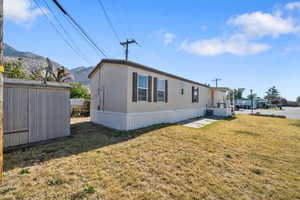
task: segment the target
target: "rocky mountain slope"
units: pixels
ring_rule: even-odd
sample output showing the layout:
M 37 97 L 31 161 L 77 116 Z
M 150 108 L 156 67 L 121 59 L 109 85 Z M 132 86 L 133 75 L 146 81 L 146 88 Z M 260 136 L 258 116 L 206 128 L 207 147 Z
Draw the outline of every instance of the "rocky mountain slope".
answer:
M 42 66 L 46 67 L 47 65 L 46 58 L 42 56 L 29 52 L 25 52 L 19 51 L 10 46 L 6 44 L 4 44 L 4 61 L 6 61 L 7 62 L 16 60 L 20 58 L 22 59 L 23 66 L 24 66 L 26 70 L 30 72 L 30 71 L 38 68 L 41 66 Z M 60 66 L 61 65 L 56 62 L 52 61 L 54 68 L 56 68 Z
M 94 67 L 90 66 L 92 67 L 85 67 L 81 66 L 81 67 L 74 68 L 69 71 L 73 74 L 74 80 L 83 84 L 89 86 L 90 82 L 90 79 L 88 77 L 89 73 L 93 70 Z
M 20 58 L 22 59 L 23 67 L 24 65 L 25 69 L 29 72 L 42 66 L 46 67 L 47 65 L 46 58 L 42 56 L 29 52 L 25 52 L 19 51 L 12 47 L 7 44 L 4 44 L 4 60 L 7 62 L 16 60 Z M 93 67 L 84 67 L 82 66 L 77 68 L 69 69 L 73 81 L 79 82 L 83 84 L 88 86 L 90 82 L 88 78 L 88 74 L 92 71 Z M 54 68 L 61 66 L 59 63 L 52 61 Z

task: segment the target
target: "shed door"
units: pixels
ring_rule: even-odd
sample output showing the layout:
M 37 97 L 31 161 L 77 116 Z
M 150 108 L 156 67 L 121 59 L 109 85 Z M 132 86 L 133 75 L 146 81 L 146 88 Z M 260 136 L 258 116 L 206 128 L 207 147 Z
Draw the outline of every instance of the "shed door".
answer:
M 29 139 L 28 116 L 28 110 L 29 106 L 28 97 L 28 90 L 29 89 L 25 88 L 8 87 L 4 87 L 4 93 L 3 97 L 4 99 L 3 103 L 4 109 L 4 147 L 6 147 L 18 145 L 25 144 L 29 143 Z

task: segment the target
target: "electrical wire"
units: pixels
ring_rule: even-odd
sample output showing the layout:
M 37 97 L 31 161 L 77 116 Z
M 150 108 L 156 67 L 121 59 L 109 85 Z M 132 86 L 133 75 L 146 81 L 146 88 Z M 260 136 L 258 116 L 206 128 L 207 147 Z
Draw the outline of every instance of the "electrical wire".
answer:
M 51 26 L 52 26 L 57 33 L 63 40 L 67 45 L 68 46 L 80 57 L 82 58 L 82 56 L 72 45 L 64 36 L 58 29 L 55 25 L 50 19 L 50 18 L 46 12 L 41 7 L 37 0 L 33 0 L 36 5 L 40 10 L 46 18 Z
M 86 56 L 80 49 L 77 45 L 76 43 L 68 32 L 64 27 L 57 16 L 56 15 L 54 11 L 52 10 L 50 6 L 47 2 L 47 0 L 43 0 L 43 1 L 50 12 L 51 12 L 58 24 L 61 28 L 65 34 L 67 38 L 69 38 L 70 41 L 81 55 L 82 58 L 88 63 L 90 63 Z
M 76 26 L 77 30 L 80 32 L 84 39 L 86 39 L 92 46 L 95 49 L 99 52 L 105 57 L 108 57 L 105 53 L 103 49 L 98 46 L 88 34 L 76 21 L 65 9 L 61 6 L 57 0 L 52 0 L 54 3 L 64 15 L 68 17 L 69 21 L 72 25 Z
M 112 22 L 112 21 L 109 16 L 103 4 L 102 0 L 98 0 L 98 2 L 103 11 L 107 21 L 108 21 L 109 24 L 115 36 L 119 43 L 121 43 L 121 40 L 118 33 L 115 28 Z

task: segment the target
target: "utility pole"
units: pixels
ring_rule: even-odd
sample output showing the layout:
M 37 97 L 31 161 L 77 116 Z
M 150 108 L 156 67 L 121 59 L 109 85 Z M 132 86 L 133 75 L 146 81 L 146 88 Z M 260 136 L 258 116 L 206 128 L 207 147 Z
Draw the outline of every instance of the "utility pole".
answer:
M 127 39 L 125 42 L 121 42 L 120 45 L 123 45 L 121 46 L 125 47 L 125 59 L 128 60 L 128 56 L 129 50 L 128 48 L 129 44 L 137 44 L 138 46 L 138 44 L 134 39 L 130 40 Z
M 4 65 L 3 56 L 3 49 L 4 51 L 3 42 L 3 0 L 0 0 L 0 183 L 2 183 L 3 171 L 3 81 L 3 76 L 4 68 L 3 63 Z
M 218 88 L 218 81 L 220 81 L 222 80 L 217 78 L 213 80 L 212 81 L 216 83 L 216 88 Z
M 250 90 L 251 104 L 251 111 L 253 115 L 253 90 L 251 88 Z

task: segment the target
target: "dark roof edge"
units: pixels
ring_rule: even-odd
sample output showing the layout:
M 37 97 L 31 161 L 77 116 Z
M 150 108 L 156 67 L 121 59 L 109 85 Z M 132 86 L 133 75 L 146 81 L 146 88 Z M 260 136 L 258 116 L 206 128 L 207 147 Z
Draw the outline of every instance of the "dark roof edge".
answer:
M 115 59 L 102 59 L 100 63 L 94 68 L 88 76 L 88 78 L 92 79 L 91 78 L 92 76 L 99 68 L 100 70 L 101 65 L 106 64 L 104 63 L 111 64 L 121 64 L 126 65 L 137 68 L 152 72 L 167 76 L 177 79 L 195 84 L 200 85 L 204 87 L 210 88 L 208 85 L 194 81 L 178 76 L 165 72 L 152 68 L 147 66 L 130 61 Z
M 31 86 L 44 87 L 61 88 L 71 88 L 70 84 L 58 82 L 53 82 L 47 81 L 46 84 L 42 81 L 28 80 L 17 79 L 5 78 L 4 79 L 4 85 L 16 85 Z

